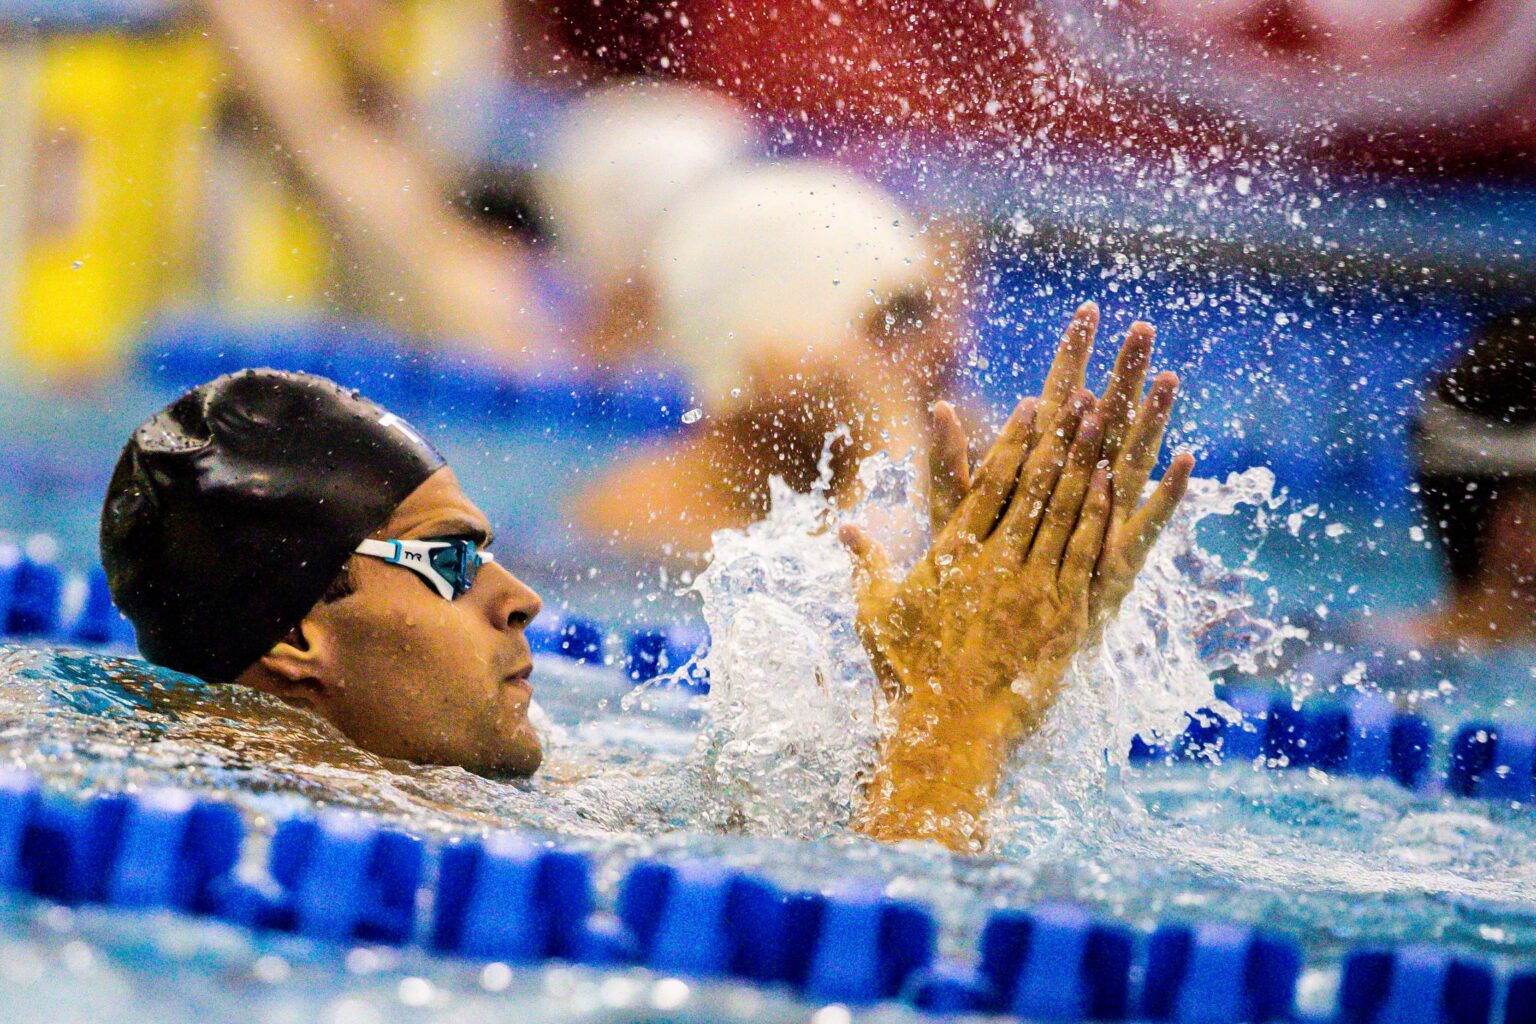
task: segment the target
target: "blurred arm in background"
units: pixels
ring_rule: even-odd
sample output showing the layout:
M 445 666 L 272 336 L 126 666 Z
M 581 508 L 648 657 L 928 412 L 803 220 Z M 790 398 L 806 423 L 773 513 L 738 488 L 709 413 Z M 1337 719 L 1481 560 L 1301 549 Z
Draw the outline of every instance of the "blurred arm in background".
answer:
M 534 302 L 524 255 L 512 244 L 462 218 L 449 203 L 449 189 L 429 160 L 397 133 L 355 114 L 337 61 L 313 29 L 309 17 L 289 0 L 198 0 L 243 87 L 277 134 L 278 142 L 359 257 L 405 309 L 412 326 L 424 334 L 463 346 L 512 370 L 537 362 L 547 333 Z

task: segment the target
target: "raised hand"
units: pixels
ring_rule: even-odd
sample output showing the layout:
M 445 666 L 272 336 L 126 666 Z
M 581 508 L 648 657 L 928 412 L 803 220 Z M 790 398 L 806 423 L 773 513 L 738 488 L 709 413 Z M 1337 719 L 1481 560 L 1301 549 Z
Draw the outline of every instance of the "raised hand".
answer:
M 1158 375 L 1143 397 L 1156 332 L 1151 325 L 1139 321 L 1131 325 L 1099 404 L 1104 430 L 1102 458 L 1109 467 L 1113 500 L 1109 531 L 1090 595 L 1091 617 L 1097 625 L 1114 616 L 1186 489 L 1195 460 L 1188 453 L 1177 455 L 1151 495 L 1141 500 L 1158 456 L 1179 385 L 1178 376 L 1168 371 Z M 972 486 L 966 435 L 952 406 L 940 401 L 933 409 L 929 449 L 929 500 L 931 535 L 937 537 Z M 1064 335 L 1039 398 L 1037 424 L 1052 422 L 1065 402 L 1084 387 L 1098 322 L 1098 309 L 1092 302 L 1079 307 Z M 1040 430 L 1031 431 L 1030 447 L 1039 442 Z
M 1020 402 L 973 476 L 968 465 L 964 433 L 947 403 L 936 406 L 930 456 L 930 504 L 935 540 L 910 573 L 898 579 L 882 549 L 860 527 L 844 527 L 842 535 L 855 560 L 859 631 L 883 689 L 891 700 L 893 719 L 858 827 L 878 839 L 935 838 L 960 850 L 980 847 L 981 818 L 1008 755 L 1051 706 L 1070 660 L 1121 601 L 1187 483 L 1193 459 L 1181 455 L 1145 505 L 1136 505 L 1156 460 L 1177 380 L 1165 374 L 1140 398 L 1151 350 L 1151 329 L 1139 324 L 1125 344 L 1102 401 L 1081 389 L 1098 313 L 1090 304 L 1073 319 L 1041 396 Z

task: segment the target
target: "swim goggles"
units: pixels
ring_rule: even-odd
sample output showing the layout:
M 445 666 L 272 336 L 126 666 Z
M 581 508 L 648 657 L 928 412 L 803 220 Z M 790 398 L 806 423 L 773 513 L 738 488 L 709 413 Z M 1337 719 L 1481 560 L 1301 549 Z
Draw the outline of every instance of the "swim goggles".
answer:
M 421 577 L 445 600 L 450 600 L 469 591 L 481 566 L 494 560 L 491 552 L 478 550 L 475 542 L 467 539 L 433 540 L 370 540 L 363 540 L 354 551 L 359 554 L 375 557 L 411 570 Z

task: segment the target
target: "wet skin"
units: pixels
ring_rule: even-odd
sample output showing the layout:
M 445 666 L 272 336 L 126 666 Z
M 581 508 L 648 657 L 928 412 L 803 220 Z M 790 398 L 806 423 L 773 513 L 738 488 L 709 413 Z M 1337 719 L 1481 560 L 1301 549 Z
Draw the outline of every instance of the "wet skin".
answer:
M 540 597 L 498 562 L 483 565 L 470 591 L 448 602 L 413 572 L 372 557 L 354 556 L 347 565 L 355 591 L 341 599 L 317 604 L 298 627 L 240 678 L 240 682 L 321 714 L 361 748 L 376 754 L 424 764 L 456 765 L 484 775 L 528 776 L 538 769 L 542 760 L 541 744 L 528 719 L 532 659 L 524 628 L 540 612 Z M 466 537 L 480 543 L 492 540 L 487 517 L 464 495 L 451 469 L 440 469 L 403 501 L 374 539 L 431 539 Z

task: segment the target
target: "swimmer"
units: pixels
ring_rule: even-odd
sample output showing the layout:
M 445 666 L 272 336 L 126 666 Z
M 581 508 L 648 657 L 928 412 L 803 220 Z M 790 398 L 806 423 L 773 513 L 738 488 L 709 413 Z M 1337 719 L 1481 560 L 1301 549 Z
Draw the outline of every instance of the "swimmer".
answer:
M 1464 355 L 1434 381 L 1413 422 L 1413 456 L 1424 509 L 1433 534 L 1439 539 L 1448 579 L 1447 597 L 1435 609 L 1400 624 L 1404 634 L 1418 644 L 1470 648 L 1504 645 L 1536 646 L 1536 306 L 1500 316 L 1485 325 Z
M 533 663 L 525 628 L 540 612 L 540 597 L 491 554 L 492 528 L 432 446 L 401 418 L 321 377 L 249 369 L 194 388 L 134 432 L 117 463 L 104 503 L 100 544 L 113 598 L 134 625 L 142 654 L 152 662 L 214 682 L 246 686 L 317 714 L 372 754 L 499 776 L 529 776 L 544 756 L 529 719 Z M 1081 389 L 1098 317 L 1091 304 L 1075 315 L 1040 397 L 1020 403 L 974 473 L 957 423 L 936 430 L 935 542 L 911 572 L 901 577 L 865 530 L 849 526 L 841 533 L 855 560 L 860 633 L 894 713 L 857 828 L 881 840 L 930 838 L 964 851 L 980 848 L 984 811 L 1011 752 L 1052 704 L 1068 663 L 1116 609 L 1185 488 L 1194 460 L 1182 454 L 1142 503 L 1172 405 L 1177 378 L 1161 374 L 1142 397 L 1153 342 L 1149 326 L 1133 326 L 1101 399 Z
M 590 318 L 582 333 L 586 350 L 598 367 L 614 369 L 657 357 L 656 290 L 647 271 L 651 236 L 669 209 L 689 202 L 688 195 L 737 166 L 751 163 L 762 147 L 745 110 L 723 95 L 667 81 L 641 79 L 601 87 L 588 92 L 566 112 L 533 176 L 537 200 L 548 218 L 560 256 L 586 291 Z
M 813 161 L 746 167 L 719 176 L 662 219 L 650 244 L 646 274 L 654 291 L 662 350 L 688 373 L 702 418 L 686 431 L 630 458 L 571 502 L 572 517 L 588 534 L 620 552 L 641 558 L 670 557 L 685 563 L 703 558 L 717 529 L 744 527 L 768 512 L 769 478 L 777 476 L 799 492 L 809 491 L 826 472 L 829 495 L 845 508 L 859 498 L 857 470 L 862 459 L 879 450 L 898 458 L 928 445 L 928 407 L 953 389 L 965 329 L 947 243 L 880 189 L 844 170 Z
M 1444 707 L 1484 711 L 1510 700 L 1528 703 L 1536 645 L 1536 380 L 1536 306 L 1495 317 L 1483 325 L 1454 363 L 1425 384 L 1424 395 L 1410 422 L 1410 451 L 1427 533 L 1436 543 L 1446 575 L 1443 593 L 1429 607 L 1384 614 L 1365 609 L 1349 616 L 1304 618 L 1308 639 L 1273 666 L 1275 676 L 1292 676 L 1317 689 L 1373 687 L 1415 703 L 1428 697 Z
M 364 280 L 404 311 L 405 326 L 437 342 L 461 345 L 513 372 L 529 372 L 560 362 L 555 327 L 541 314 L 530 256 L 501 227 L 466 218 L 449 198 L 463 186 L 420 144 L 443 131 L 409 133 L 409 124 L 387 125 L 360 116 L 333 50 L 340 47 L 357 63 L 371 63 L 358 50 L 350 11 L 328 17 L 293 0 L 197 0 L 242 92 L 262 114 L 298 174 L 347 243 Z M 546 145 L 531 180 L 531 202 L 550 221 L 557 253 L 584 294 L 589 313 L 576 338 L 582 363 L 611 371 L 653 356 L 654 330 L 651 289 L 640 269 L 650 228 L 680 196 L 737 162 L 753 160 L 763 148 L 746 110 L 722 94 L 668 81 L 643 79 L 598 87 L 573 102 Z M 506 31 L 513 45 L 504 56 L 513 66 L 540 42 L 515 4 L 488 13 L 513 24 L 488 24 L 490 36 Z

